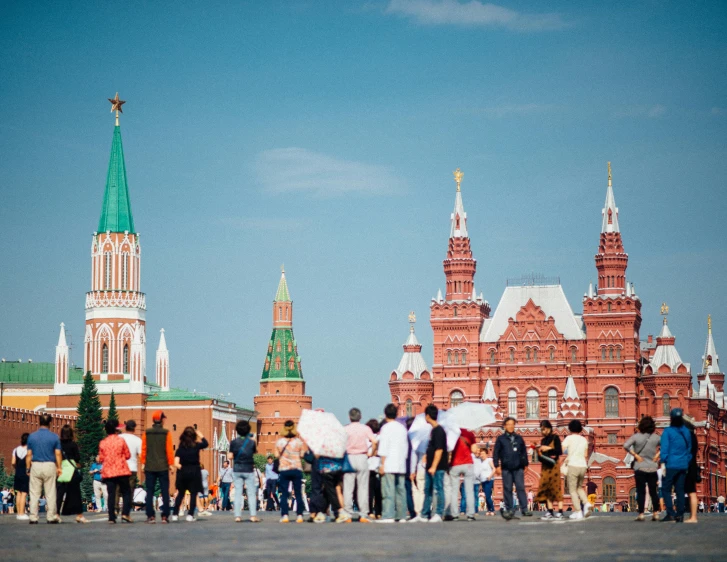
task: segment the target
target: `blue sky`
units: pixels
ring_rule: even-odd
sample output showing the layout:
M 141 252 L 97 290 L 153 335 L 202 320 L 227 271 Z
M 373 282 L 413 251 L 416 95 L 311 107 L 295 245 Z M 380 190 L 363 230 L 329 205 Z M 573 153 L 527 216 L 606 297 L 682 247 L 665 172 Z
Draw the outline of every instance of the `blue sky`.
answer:
M 431 365 L 430 300 L 444 284 L 443 266 L 454 194 L 452 171 L 459 166 L 465 173 L 462 189 L 473 250 L 478 261 L 477 288 L 494 306 L 508 278 L 531 272 L 560 277 L 575 312 L 595 272 L 594 262 L 606 185 L 606 161 L 611 161 L 625 247 L 630 256 L 628 274 L 643 302 L 643 337 L 660 329 L 659 305 L 666 300 L 680 353 L 698 371 L 706 337 L 706 314 L 712 313 L 717 348 L 727 355 L 727 298 L 722 290 L 727 267 L 724 227 L 727 160 L 727 6 L 719 2 L 476 2 L 398 0 L 375 2 L 265 2 L 147 3 L 5 2 L 0 7 L 0 231 L 0 356 L 52 361 L 60 322 L 65 322 L 76 345 L 72 359 L 81 364 L 85 293 L 90 285 L 90 242 L 100 211 L 113 126 L 107 98 L 118 92 L 125 101 L 122 130 L 132 204 L 143 250 L 142 285 L 148 304 L 149 357 L 153 357 L 160 327 L 166 329 L 173 385 L 229 395 L 243 404 L 253 405 L 271 328 L 271 303 L 284 262 L 295 306 L 295 332 L 313 402 L 340 415 L 355 404 L 368 416 L 379 415 L 388 398 L 387 378 L 400 359 L 410 309 L 418 314 L 417 332 Z

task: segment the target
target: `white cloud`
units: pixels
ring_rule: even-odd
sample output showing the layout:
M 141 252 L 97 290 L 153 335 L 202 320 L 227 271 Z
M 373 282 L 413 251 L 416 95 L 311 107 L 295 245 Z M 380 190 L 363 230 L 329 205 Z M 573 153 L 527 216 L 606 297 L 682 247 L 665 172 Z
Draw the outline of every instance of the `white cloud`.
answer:
M 419 24 L 428 25 L 450 25 L 474 27 L 498 27 L 518 31 L 544 31 L 561 29 L 569 26 L 564 20 L 561 15 L 554 13 L 532 14 L 523 13 L 490 3 L 484 3 L 478 0 L 471 0 L 467 2 L 460 2 L 456 0 L 390 0 L 385 13 L 399 15 L 410 18 Z
M 650 118 L 659 118 L 665 115 L 667 111 L 667 107 L 660 104 L 649 106 L 645 105 L 625 107 L 616 110 L 611 114 L 615 118 L 641 118 L 645 117 Z
M 314 152 L 303 148 L 290 147 L 267 150 L 260 153 L 256 160 L 256 171 L 258 180 L 265 190 L 275 193 L 296 192 L 321 197 L 335 197 L 350 193 L 377 194 L 400 192 L 405 189 L 405 182 L 396 176 L 389 167 L 339 159 L 328 155 Z

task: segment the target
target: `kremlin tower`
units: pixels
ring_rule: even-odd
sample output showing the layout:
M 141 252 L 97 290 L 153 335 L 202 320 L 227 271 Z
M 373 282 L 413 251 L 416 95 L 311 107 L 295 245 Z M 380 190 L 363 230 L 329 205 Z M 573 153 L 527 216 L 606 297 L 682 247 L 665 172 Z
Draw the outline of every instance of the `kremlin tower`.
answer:
M 403 347 L 404 353 L 396 370 L 391 373 L 389 385 L 393 403 L 399 408 L 399 416 L 411 417 L 423 413 L 426 406 L 432 403 L 433 385 L 431 374 L 421 353 L 422 347 L 415 335 L 414 326 L 416 319 L 415 315 L 412 311 L 409 315 L 410 333 Z
M 293 303 L 290 296 L 284 270 L 283 268 L 277 292 L 273 304 L 273 330 L 269 343 L 260 384 L 260 394 L 255 397 L 254 404 L 258 422 L 258 452 L 265 454 L 274 453 L 275 445 L 284 421 L 291 419 L 297 422 L 303 409 L 312 409 L 312 397 L 305 395 L 305 382 L 303 378 L 301 362 L 293 332 Z

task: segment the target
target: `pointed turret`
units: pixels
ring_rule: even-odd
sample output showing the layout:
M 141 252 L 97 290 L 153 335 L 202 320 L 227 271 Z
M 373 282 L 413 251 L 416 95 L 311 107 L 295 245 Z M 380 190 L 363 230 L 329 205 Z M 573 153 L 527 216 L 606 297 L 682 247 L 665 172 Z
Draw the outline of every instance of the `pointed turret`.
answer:
M 610 162 L 608 164 L 608 181 L 606 198 L 603 210 L 602 211 L 602 233 L 613 232 L 620 232 L 618 222 L 618 209 L 615 203 L 615 199 L 612 186 L 612 180 Z
M 628 265 L 628 256 L 624 250 L 618 220 L 618 210 L 616 206 L 611 177 L 611 166 L 608 162 L 608 181 L 605 205 L 602 211 L 602 226 L 598 253 L 595 258 L 598 275 L 598 295 L 606 297 L 625 295 L 626 279 L 625 273 Z
M 68 379 L 69 346 L 67 344 L 65 328 L 64 323 L 60 323 L 60 332 L 57 346 L 56 347 L 55 370 L 55 384 L 59 385 L 68 384 Z
M 160 329 L 160 339 L 158 348 L 156 352 L 156 383 L 164 392 L 170 389 L 169 367 L 169 352 L 167 348 L 165 336 L 165 329 Z
M 403 347 L 404 353 L 397 368 L 394 372 L 396 376 L 396 380 L 400 380 L 404 377 L 405 373 L 410 373 L 413 379 L 417 380 L 421 378 L 423 373 L 429 373 L 426 363 L 421 353 L 422 347 L 415 335 L 414 325 L 416 320 L 416 317 L 413 312 L 409 314 L 410 330 L 409 335 Z
M 98 232 L 127 232 L 135 233 L 134 224 L 129 196 L 121 134 L 118 122 L 114 128 L 110 157 L 101 216 L 99 223 Z
M 450 238 L 468 238 L 466 220 L 467 216 L 464 210 L 461 193 L 461 181 L 464 175 L 459 168 L 453 173 L 457 184 L 457 188 L 453 213 L 451 215 L 451 221 Z
M 302 379 L 302 371 L 292 328 L 293 304 L 290 298 L 284 267 L 281 267 L 281 276 L 275 298 L 273 302 L 273 332 L 269 344 L 262 379 Z
M 274 301 L 277 302 L 289 302 L 291 301 L 285 274 L 284 265 L 281 269 L 281 276 L 276 294 Z
M 687 372 L 688 368 L 683 363 L 675 346 L 675 337 L 669 328 L 667 318 L 669 307 L 663 302 L 660 313 L 664 316 L 662 328 L 656 339 L 657 346 L 652 357 L 649 361 L 652 372 L 658 373 L 678 373 Z
M 565 390 L 563 396 L 563 401 L 561 404 L 561 410 L 558 417 L 565 418 L 575 418 L 584 417 L 585 413 L 581 408 L 580 400 L 573 377 L 569 374 L 567 381 Z
M 716 374 L 721 373 L 718 362 L 718 357 L 715 346 L 712 333 L 712 329 L 711 314 L 708 318 L 708 335 L 704 354 L 702 358 L 703 362 L 703 373 Z

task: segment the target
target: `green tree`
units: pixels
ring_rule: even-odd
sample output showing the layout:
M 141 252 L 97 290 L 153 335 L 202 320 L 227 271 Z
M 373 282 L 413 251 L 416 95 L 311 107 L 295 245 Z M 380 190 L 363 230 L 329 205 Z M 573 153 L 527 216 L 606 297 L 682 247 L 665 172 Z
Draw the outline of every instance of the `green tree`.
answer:
M 10 466 L 6 470 L 4 456 L 0 455 L 0 489 L 5 488 L 12 489 L 14 485 L 14 475 L 10 473 Z
M 118 413 L 116 405 L 116 401 L 114 391 L 112 388 L 111 395 L 109 404 L 109 408 L 107 416 L 107 421 L 119 421 Z
M 81 486 L 84 501 L 90 501 L 93 495 L 93 485 L 92 478 L 88 471 L 90 465 L 95 459 L 97 455 L 100 441 L 104 438 L 105 434 L 102 424 L 103 419 L 101 405 L 96 386 L 89 370 L 85 376 L 77 410 L 76 434 L 81 456 L 83 480 Z

